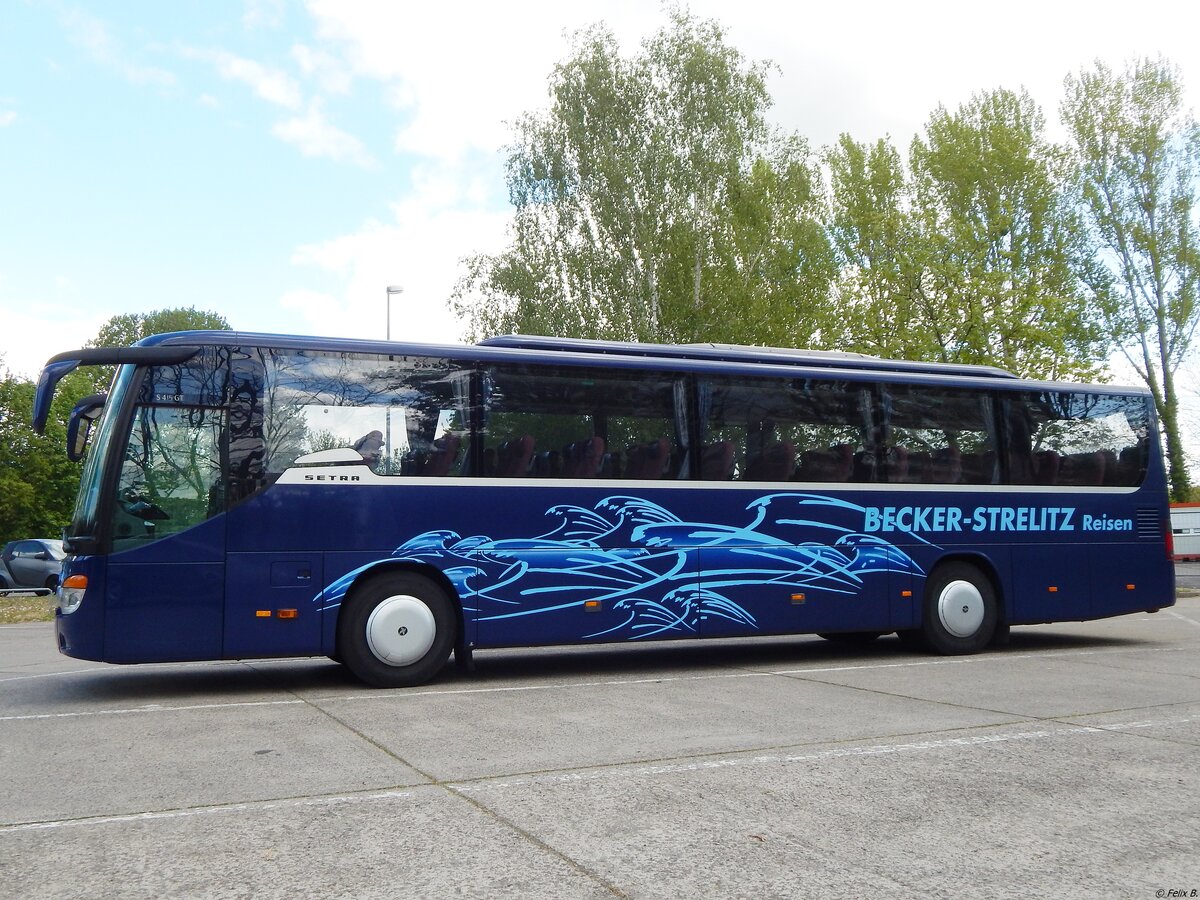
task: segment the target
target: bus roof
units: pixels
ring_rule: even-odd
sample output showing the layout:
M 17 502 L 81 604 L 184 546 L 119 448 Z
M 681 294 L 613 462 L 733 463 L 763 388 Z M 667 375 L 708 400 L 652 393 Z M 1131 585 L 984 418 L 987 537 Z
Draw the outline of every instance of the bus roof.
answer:
M 708 342 L 676 345 L 564 338 L 517 334 L 493 337 L 480 342 L 479 346 L 531 349 L 549 351 L 737 362 L 802 365 L 808 367 L 822 367 L 996 378 L 1017 378 L 1014 374 L 998 367 L 947 363 L 932 363 L 887 359 L 862 353 L 739 345 Z
M 1072 391 L 1150 395 L 1146 387 L 1027 380 L 995 367 L 891 360 L 861 354 L 713 344 L 666 345 L 513 335 L 494 338 L 475 344 L 437 344 L 214 330 L 161 333 L 145 338 L 132 348 L 92 348 L 59 353 L 44 366 L 35 393 L 33 424 L 39 434 L 44 427 L 57 382 L 79 365 L 158 364 L 182 361 L 204 346 L 252 345 L 266 348 L 328 352 L 440 357 L 464 361 L 559 363 L 572 366 L 601 365 L 618 368 L 686 371 L 695 373 L 789 377 L 824 377 L 871 381 L 887 376 L 904 383 L 924 382 L 963 387 L 986 385 L 999 389 Z
M 597 364 L 622 368 L 647 368 L 710 373 L 755 374 L 782 377 L 831 377 L 873 381 L 890 375 L 903 382 L 925 381 L 967 387 L 976 382 L 998 388 L 1073 391 L 1085 390 L 1110 394 L 1150 394 L 1146 387 L 1102 383 L 1062 382 L 1025 379 L 998 368 L 960 364 L 927 363 L 821 351 L 734 347 L 723 349 L 721 345 L 662 345 L 521 336 L 495 338 L 475 344 L 441 344 L 334 337 L 215 330 L 165 333 L 144 338 L 137 346 L 223 346 L 243 344 L 277 349 L 421 356 L 437 355 L 449 359 L 484 362 L 515 361 L 550 363 L 557 361 L 574 366 Z M 78 351 L 60 357 L 75 356 Z

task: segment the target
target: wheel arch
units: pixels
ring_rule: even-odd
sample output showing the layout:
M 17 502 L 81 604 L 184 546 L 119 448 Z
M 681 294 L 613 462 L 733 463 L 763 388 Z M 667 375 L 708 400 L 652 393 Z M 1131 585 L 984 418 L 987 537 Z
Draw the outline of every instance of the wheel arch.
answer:
M 456 645 L 472 644 L 466 637 L 465 618 L 461 597 L 453 584 L 443 571 L 434 566 L 411 561 L 398 560 L 394 561 L 385 560 L 360 572 L 347 589 L 342 602 L 338 607 L 336 625 L 327 634 L 332 633 L 335 648 L 337 643 L 337 637 L 343 621 L 343 611 L 348 600 L 365 584 L 384 575 L 400 573 L 411 573 L 424 576 L 439 586 L 451 602 L 455 612 L 457 629 Z
M 965 551 L 949 553 L 939 558 L 926 575 L 926 582 L 941 567 L 950 563 L 959 562 L 971 565 L 980 571 L 988 580 L 993 590 L 998 606 L 997 624 L 1005 624 L 1009 622 L 1008 602 L 1004 592 L 1002 583 L 995 563 L 983 553 Z

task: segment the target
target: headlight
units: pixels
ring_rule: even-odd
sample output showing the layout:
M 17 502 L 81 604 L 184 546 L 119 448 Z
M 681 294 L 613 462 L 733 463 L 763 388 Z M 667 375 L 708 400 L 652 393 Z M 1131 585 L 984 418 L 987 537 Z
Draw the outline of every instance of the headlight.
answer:
M 87 576 L 77 574 L 69 577 L 59 585 L 56 591 L 57 602 L 58 608 L 63 615 L 68 615 L 76 611 L 82 603 L 85 595 L 87 584 Z

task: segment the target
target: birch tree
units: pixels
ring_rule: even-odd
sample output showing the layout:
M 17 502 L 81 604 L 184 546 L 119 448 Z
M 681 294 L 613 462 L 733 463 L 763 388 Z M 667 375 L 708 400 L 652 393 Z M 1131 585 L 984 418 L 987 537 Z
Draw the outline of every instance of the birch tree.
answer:
M 819 340 L 833 264 L 822 225 L 820 181 L 806 144 L 799 136 L 780 134 L 768 125 L 767 63 L 749 62 L 726 42 L 720 25 L 675 10 L 668 26 L 649 38 L 635 55 L 623 56 L 612 33 L 599 25 L 576 36 L 573 54 L 555 68 L 549 80 L 550 109 L 525 115 L 516 125 L 506 178 L 515 211 L 509 248 L 500 255 L 471 258 L 451 302 L 475 338 L 506 331 L 645 341 L 713 340 L 801 345 Z
M 1066 95 L 1061 108 L 1079 170 L 1079 202 L 1098 252 L 1098 263 L 1083 276 L 1113 340 L 1152 393 L 1165 438 L 1172 499 L 1188 500 L 1190 483 L 1180 430 L 1177 373 L 1192 345 L 1200 315 L 1197 297 L 1200 249 L 1196 179 L 1200 165 L 1200 130 L 1193 115 L 1184 109 L 1179 71 L 1164 60 L 1142 59 L 1118 73 L 1103 63 L 1066 79 Z

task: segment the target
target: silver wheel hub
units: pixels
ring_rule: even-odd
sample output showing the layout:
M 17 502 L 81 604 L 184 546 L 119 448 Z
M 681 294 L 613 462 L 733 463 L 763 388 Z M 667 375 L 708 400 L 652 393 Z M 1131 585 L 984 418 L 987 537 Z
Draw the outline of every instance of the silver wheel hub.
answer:
M 942 590 L 938 600 L 937 611 L 941 624 L 952 635 L 959 638 L 970 638 L 980 629 L 984 619 L 985 607 L 984 599 L 978 589 L 972 582 L 959 580 L 950 582 Z
M 437 630 L 436 621 L 430 608 L 419 598 L 409 595 L 393 595 L 381 601 L 370 614 L 366 624 L 366 638 L 371 651 L 383 663 L 394 666 L 410 665 L 421 659 L 433 645 Z

